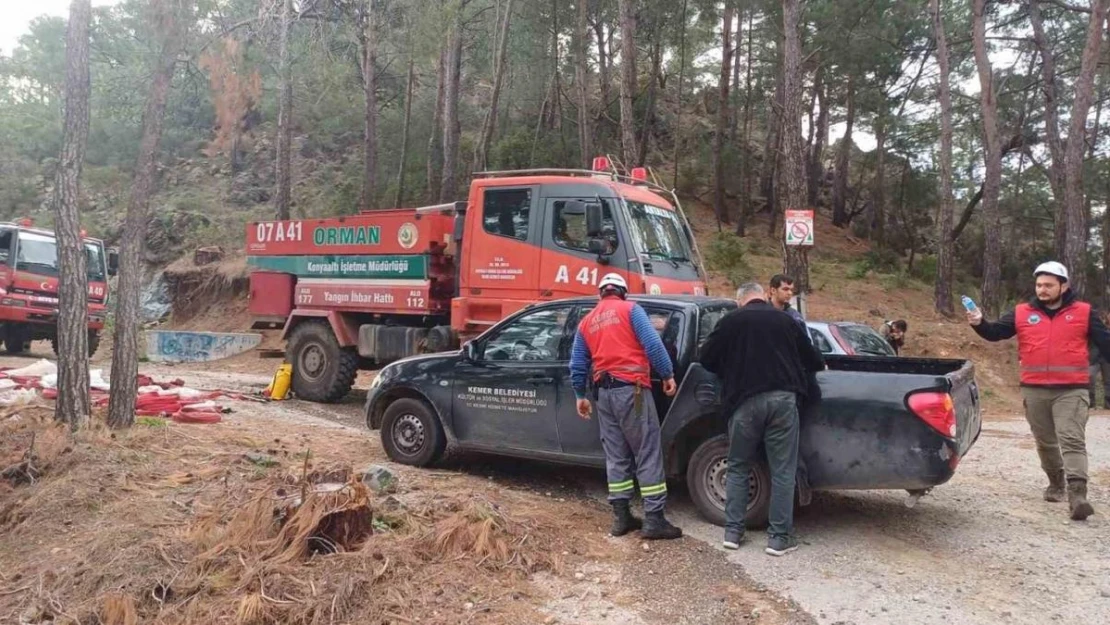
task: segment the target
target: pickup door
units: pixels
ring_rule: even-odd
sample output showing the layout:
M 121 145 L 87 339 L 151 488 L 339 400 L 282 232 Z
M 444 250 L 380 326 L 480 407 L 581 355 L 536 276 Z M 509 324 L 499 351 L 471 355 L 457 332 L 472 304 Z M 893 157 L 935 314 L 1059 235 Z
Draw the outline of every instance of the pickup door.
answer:
M 578 461 L 591 464 L 604 465 L 604 453 L 600 441 L 600 434 L 597 419 L 583 420 L 577 415 L 575 398 L 569 378 L 569 359 L 565 366 L 565 380 L 559 391 L 558 425 L 563 454 L 574 455 Z M 674 308 L 645 303 L 641 304 L 656 330 L 660 335 L 673 366 L 679 368 L 676 359 L 679 347 L 679 338 L 688 320 L 686 315 Z M 654 401 L 660 417 L 667 414 L 673 400 L 662 393 L 662 381 L 653 367 L 651 374 Z M 580 305 L 573 318 L 573 325 L 569 330 L 572 337 L 580 320 L 594 308 Z
M 463 445 L 480 449 L 552 453 L 560 451 L 557 417 L 561 397 L 565 400 L 566 373 L 571 344 L 567 326 L 575 306 L 567 305 L 524 313 L 476 341 L 476 361 L 459 360 L 453 377 L 452 424 L 456 438 Z M 574 411 L 573 401 L 568 410 Z

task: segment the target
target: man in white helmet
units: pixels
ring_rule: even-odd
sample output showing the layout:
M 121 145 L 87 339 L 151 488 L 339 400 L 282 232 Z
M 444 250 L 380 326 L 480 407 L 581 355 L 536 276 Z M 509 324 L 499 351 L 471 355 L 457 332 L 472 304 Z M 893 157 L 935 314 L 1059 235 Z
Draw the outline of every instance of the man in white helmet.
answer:
M 1088 417 L 1089 354 L 1088 343 L 1094 343 L 1102 353 L 1110 353 L 1110 333 L 1091 304 L 1079 300 L 1068 287 L 1068 269 L 1058 262 L 1045 262 L 1034 270 L 1036 297 L 993 322 L 985 321 L 979 308 L 968 312 L 968 321 L 979 335 L 989 341 L 999 341 L 1018 336 L 1021 385 L 1027 420 L 1034 436 L 1042 468 L 1048 476 L 1049 484 L 1043 494 L 1045 501 L 1060 502 L 1067 498 L 1071 519 L 1084 520 L 1095 512 L 1087 499 L 1088 461 L 1085 440 L 1085 430 Z
M 618 537 L 640 528 L 644 539 L 673 539 L 681 537 L 682 531 L 668 522 L 664 514 L 667 490 L 662 454 L 659 417 L 652 397 L 650 371 L 653 367 L 663 381 L 663 391 L 670 396 L 676 392 L 673 365 L 662 341 L 643 308 L 626 300 L 627 284 L 622 276 L 610 272 L 599 282 L 600 302 L 580 323 L 573 343 L 570 371 L 579 414 L 584 420 L 591 417 L 591 402 L 586 396 L 591 375 L 601 438 L 606 459 L 609 499 L 615 517 L 610 534 Z M 646 518 L 644 522 L 631 515 L 630 503 L 635 487 L 634 478 L 638 483 Z

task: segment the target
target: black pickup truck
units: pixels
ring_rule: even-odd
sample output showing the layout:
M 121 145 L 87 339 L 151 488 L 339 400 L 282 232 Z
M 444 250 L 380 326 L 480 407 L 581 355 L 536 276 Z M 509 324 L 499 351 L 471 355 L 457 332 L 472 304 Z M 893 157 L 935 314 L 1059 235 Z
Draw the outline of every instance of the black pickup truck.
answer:
M 449 445 L 462 449 L 588 466 L 604 466 L 597 421 L 578 418 L 567 366 L 577 323 L 597 302 L 583 298 L 537 304 L 508 317 L 456 352 L 417 356 L 392 363 L 379 372 L 366 399 L 367 426 L 381 430 L 382 442 L 391 460 L 420 467 L 434 463 Z M 818 373 L 823 399 L 803 417 L 799 452 L 805 467 L 798 490 L 905 489 L 914 497 L 952 478 L 958 463 L 978 438 L 981 427 L 978 393 L 971 362 L 954 360 L 828 355 L 829 370 Z M 723 525 L 724 487 L 727 448 L 726 427 L 717 378 L 695 362 L 698 349 L 721 317 L 737 306 L 732 300 L 704 297 L 633 297 L 647 311 L 674 361 L 680 389 L 672 399 L 663 395 L 656 378 L 654 393 L 662 420 L 662 436 L 668 477 L 684 477 L 699 512 L 709 521 Z M 770 476 L 765 466 L 754 467 L 747 523 L 754 526 L 765 524 L 768 515 Z

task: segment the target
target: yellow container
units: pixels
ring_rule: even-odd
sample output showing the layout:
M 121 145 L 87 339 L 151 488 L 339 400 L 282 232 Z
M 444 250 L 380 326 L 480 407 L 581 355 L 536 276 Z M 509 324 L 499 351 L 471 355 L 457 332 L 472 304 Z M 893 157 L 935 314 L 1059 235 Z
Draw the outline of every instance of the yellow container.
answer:
M 291 384 L 292 366 L 288 363 L 282 363 L 279 367 L 270 385 L 266 390 L 266 394 L 273 400 L 283 400 L 287 398 Z

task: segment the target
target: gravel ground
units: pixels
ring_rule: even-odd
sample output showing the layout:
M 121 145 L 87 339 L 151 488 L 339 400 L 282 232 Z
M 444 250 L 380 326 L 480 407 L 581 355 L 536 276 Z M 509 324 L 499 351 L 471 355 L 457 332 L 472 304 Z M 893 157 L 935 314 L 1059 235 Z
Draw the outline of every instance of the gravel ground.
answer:
M 892 492 L 818 493 L 796 522 L 803 548 L 785 558 L 773 559 L 762 554 L 763 536 L 757 536 L 729 558 L 758 582 L 793 599 L 821 623 L 888 624 L 893 622 L 982 624 L 995 623 L 1110 623 L 1110 537 L 1107 533 L 1106 506 L 1110 504 L 1110 417 L 1092 417 L 1088 427 L 1088 444 L 1091 455 L 1091 497 L 1099 514 L 1085 522 L 1068 521 L 1066 503 L 1052 504 L 1040 500 L 1044 481 L 1025 421 L 991 422 L 952 480 L 908 510 L 901 494 Z M 697 520 L 686 507 L 678 519 L 689 534 L 715 545 L 721 536 L 718 528 Z

